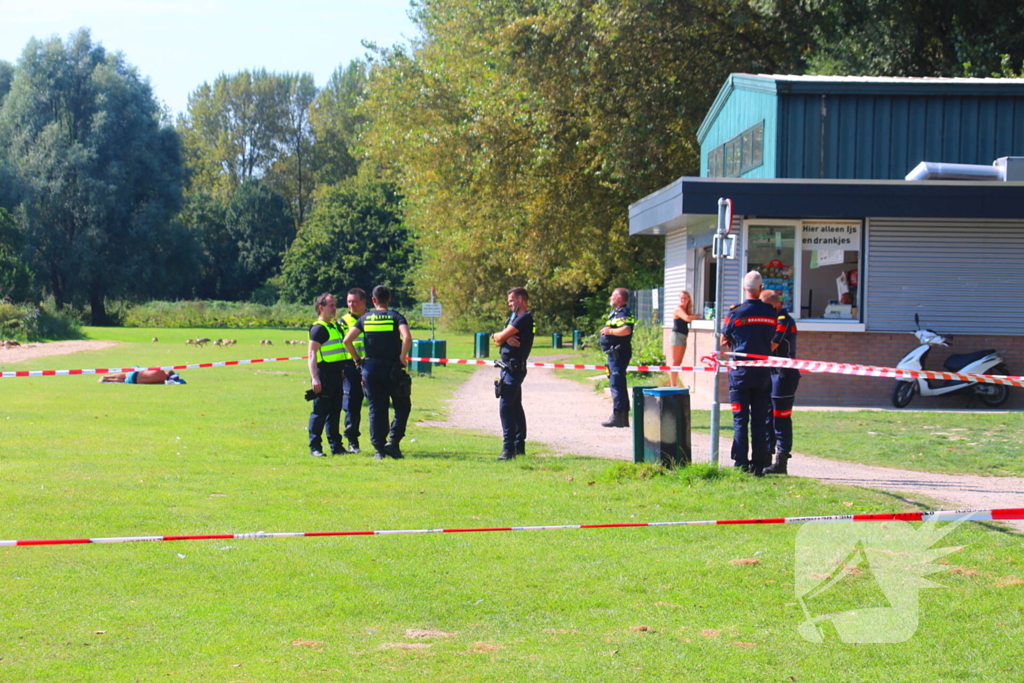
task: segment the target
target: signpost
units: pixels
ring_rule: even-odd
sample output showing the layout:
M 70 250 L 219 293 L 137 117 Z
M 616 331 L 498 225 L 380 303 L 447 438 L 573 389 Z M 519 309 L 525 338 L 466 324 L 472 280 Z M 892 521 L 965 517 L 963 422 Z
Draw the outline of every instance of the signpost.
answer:
M 735 235 L 730 235 L 733 215 L 732 199 L 720 198 L 718 204 L 718 227 L 713 241 L 712 254 L 716 260 L 716 286 L 713 341 L 716 358 L 720 358 L 724 285 L 724 260 L 736 258 Z M 712 464 L 717 465 L 719 461 L 720 405 L 719 375 L 720 369 L 716 363 L 713 378 L 711 412 L 711 451 L 710 460 Z
M 431 319 L 431 341 L 435 340 L 434 318 L 442 318 L 442 304 L 436 301 L 436 289 L 431 286 L 431 301 L 428 303 L 423 303 L 421 313 L 422 317 Z

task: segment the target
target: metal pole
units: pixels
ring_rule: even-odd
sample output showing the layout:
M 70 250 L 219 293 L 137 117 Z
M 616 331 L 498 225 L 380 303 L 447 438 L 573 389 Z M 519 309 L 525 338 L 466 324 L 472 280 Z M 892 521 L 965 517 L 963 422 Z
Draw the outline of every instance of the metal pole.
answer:
M 431 317 L 431 341 L 434 342 L 435 340 L 434 324 L 435 322 L 434 317 Z M 436 289 L 432 286 L 431 288 L 430 303 L 434 304 L 436 300 Z M 433 350 L 431 353 L 433 354 Z
M 724 241 L 731 228 L 731 215 L 729 199 L 720 198 L 718 202 L 718 223 L 715 241 L 714 255 L 716 259 L 716 278 L 713 345 L 715 358 L 720 358 L 720 352 L 722 325 L 722 312 L 724 289 L 724 278 L 725 248 Z M 714 465 L 719 464 L 720 402 L 719 375 L 720 369 L 716 363 L 713 376 L 711 412 L 711 445 L 710 462 Z

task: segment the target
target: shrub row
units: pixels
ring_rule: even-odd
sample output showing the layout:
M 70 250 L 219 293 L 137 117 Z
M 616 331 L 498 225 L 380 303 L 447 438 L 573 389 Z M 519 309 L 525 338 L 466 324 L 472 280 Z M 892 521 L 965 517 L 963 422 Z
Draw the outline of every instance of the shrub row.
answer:
M 307 328 L 317 319 L 312 304 L 293 304 L 279 303 L 272 305 L 239 302 L 217 301 L 152 301 L 144 304 L 128 306 L 120 316 L 121 325 L 127 327 L 192 328 Z M 416 326 L 419 321 L 418 316 L 402 311 L 411 326 Z M 339 309 L 339 315 L 344 313 L 344 309 Z
M 68 307 L 58 310 L 51 301 L 37 306 L 30 304 L 17 304 L 0 302 L 0 338 L 26 342 L 57 340 L 80 339 L 84 336 L 81 329 L 81 321 L 75 311 Z

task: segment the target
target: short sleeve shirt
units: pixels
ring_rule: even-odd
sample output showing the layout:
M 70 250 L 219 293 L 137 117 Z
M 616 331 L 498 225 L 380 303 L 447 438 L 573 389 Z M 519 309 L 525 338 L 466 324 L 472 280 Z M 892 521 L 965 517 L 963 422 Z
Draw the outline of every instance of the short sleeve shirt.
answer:
M 400 326 L 407 325 L 407 321 L 402 314 L 391 310 L 370 310 L 355 323 L 355 327 L 362 331 L 365 347 L 365 357 L 370 359 L 399 361 L 401 355 L 402 341 Z
M 510 346 L 507 341 L 501 345 L 501 356 L 503 360 L 517 360 L 525 362 L 531 353 L 535 335 L 535 323 L 531 312 L 527 311 L 519 314 L 511 314 L 507 324 L 515 328 L 519 342 L 519 347 Z
M 610 328 L 629 327 L 629 334 L 624 336 L 606 335 L 607 341 L 603 343 L 609 348 L 618 348 L 627 350 L 631 349 L 631 342 L 633 331 L 635 324 L 635 320 L 628 306 L 624 306 L 610 312 L 606 324 Z

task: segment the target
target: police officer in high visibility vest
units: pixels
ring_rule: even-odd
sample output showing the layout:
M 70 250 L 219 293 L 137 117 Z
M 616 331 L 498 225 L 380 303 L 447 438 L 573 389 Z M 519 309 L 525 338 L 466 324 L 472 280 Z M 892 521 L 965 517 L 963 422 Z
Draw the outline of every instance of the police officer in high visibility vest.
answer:
M 343 399 L 342 408 L 345 413 L 345 426 L 344 435 L 347 442 L 347 452 L 352 453 L 360 453 L 359 443 L 362 405 L 364 397 L 360 370 L 350 357 L 343 362 Z M 360 288 L 354 288 L 348 291 L 346 302 L 348 311 L 336 320 L 343 337 L 352 329 L 359 318 L 365 314 L 367 299 L 365 291 Z M 358 337 L 354 342 L 355 349 L 361 357 L 364 353 L 364 341 Z
M 772 409 L 768 421 L 769 456 L 775 451 L 775 462 L 763 471 L 767 474 L 787 474 L 787 462 L 791 455 L 793 439 L 792 422 L 792 414 L 796 391 L 800 381 L 800 371 L 796 369 L 782 368 L 773 370 L 771 392 Z M 772 306 L 777 312 L 775 332 L 771 345 L 773 356 L 785 358 L 796 358 L 797 327 L 795 321 L 783 307 L 780 296 L 772 290 L 764 290 L 760 297 L 762 301 Z
M 630 403 L 627 390 L 626 371 L 632 356 L 631 342 L 635 320 L 628 307 L 629 291 L 624 288 L 616 288 L 610 298 L 611 311 L 605 325 L 600 332 L 600 345 L 606 355 L 609 380 L 613 405 L 613 414 L 609 419 L 601 424 L 605 427 L 629 427 L 629 415 Z
M 400 442 L 405 435 L 407 422 L 411 411 L 410 380 L 404 368 L 412 343 L 412 337 L 406 320 L 402 314 L 388 309 L 392 295 L 387 287 L 379 285 L 374 288 L 372 299 L 375 308 L 360 317 L 344 338 L 345 347 L 361 370 L 369 404 L 370 438 L 375 450 L 374 458 L 381 461 L 386 456 L 401 460 Z M 365 344 L 365 354 L 358 351 L 354 342 L 362 334 Z M 394 418 L 388 430 L 388 415 L 389 401 L 394 407 Z
M 335 324 L 336 302 L 332 294 L 326 293 L 316 298 L 315 306 L 319 317 L 309 330 L 308 365 L 314 397 L 308 428 L 310 454 L 315 457 L 324 457 L 322 438 L 325 427 L 332 454 L 337 455 L 344 453 L 339 425 L 343 399 L 343 362 L 351 358 L 345 349 L 340 328 Z
M 770 462 L 768 451 L 767 426 L 771 403 L 771 369 L 762 367 L 734 367 L 729 370 L 729 396 L 734 418 L 734 438 L 732 448 L 732 456 L 735 465 L 758 476 L 763 476 L 763 472 Z M 776 324 L 776 309 L 758 299 L 764 285 L 760 273 L 751 270 L 744 278 L 743 285 L 747 298 L 745 302 L 732 306 L 723 322 L 723 344 L 728 346 L 735 352 L 767 356 L 771 354 L 771 346 Z M 749 457 L 748 452 L 748 423 L 750 428 Z

